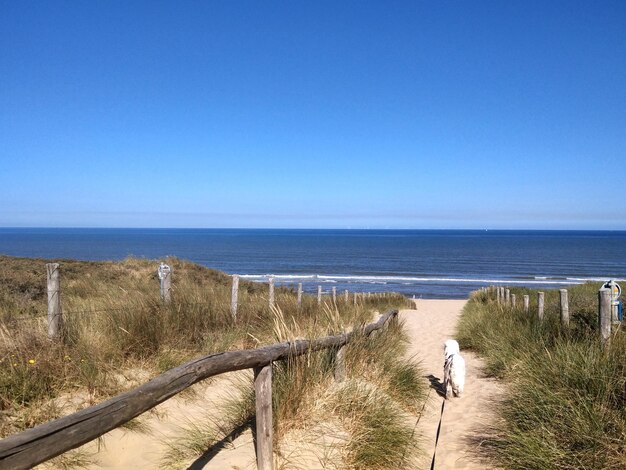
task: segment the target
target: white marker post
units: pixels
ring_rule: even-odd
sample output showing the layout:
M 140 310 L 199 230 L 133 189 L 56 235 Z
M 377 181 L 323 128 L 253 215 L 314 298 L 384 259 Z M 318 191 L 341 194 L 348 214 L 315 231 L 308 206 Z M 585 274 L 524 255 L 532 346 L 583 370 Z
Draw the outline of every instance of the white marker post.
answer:
M 162 262 L 161 261 L 158 271 L 158 275 L 160 282 L 160 292 L 161 298 L 164 303 L 170 303 L 171 297 L 171 270 L 170 266 Z

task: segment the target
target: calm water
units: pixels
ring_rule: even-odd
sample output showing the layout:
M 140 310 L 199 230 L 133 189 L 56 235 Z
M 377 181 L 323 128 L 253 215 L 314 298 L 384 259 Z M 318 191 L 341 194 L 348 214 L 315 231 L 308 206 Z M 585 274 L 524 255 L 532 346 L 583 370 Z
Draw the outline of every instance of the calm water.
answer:
M 521 231 L 307 230 L 175 229 L 0 229 L 0 253 L 8 255 L 49 258 L 72 258 L 88 260 L 119 260 L 131 255 L 149 258 L 158 258 L 173 255 L 233 274 L 237 273 L 254 280 L 265 280 L 268 274 L 277 275 L 277 283 L 289 284 L 303 282 L 306 290 L 312 293 L 320 283 L 326 291 L 335 285 L 339 291 L 379 291 L 392 290 L 427 298 L 459 298 L 484 285 L 494 284 L 521 285 L 545 288 L 557 288 L 587 280 L 626 279 L 626 232 L 556 231 Z

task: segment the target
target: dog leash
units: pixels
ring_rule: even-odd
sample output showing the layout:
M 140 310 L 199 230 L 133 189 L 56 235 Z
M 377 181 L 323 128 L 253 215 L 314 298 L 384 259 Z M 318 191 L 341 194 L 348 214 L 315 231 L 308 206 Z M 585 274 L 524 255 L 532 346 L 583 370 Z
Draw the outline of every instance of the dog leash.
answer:
M 431 463 L 430 470 L 434 470 L 435 466 L 436 452 L 442 424 L 443 416 L 445 408 L 446 399 L 444 396 L 444 400 L 443 400 L 441 409 L 439 422 L 437 430 L 435 442 L 435 446 Z M 444 383 L 444 391 L 447 390 L 447 381 L 445 385 Z

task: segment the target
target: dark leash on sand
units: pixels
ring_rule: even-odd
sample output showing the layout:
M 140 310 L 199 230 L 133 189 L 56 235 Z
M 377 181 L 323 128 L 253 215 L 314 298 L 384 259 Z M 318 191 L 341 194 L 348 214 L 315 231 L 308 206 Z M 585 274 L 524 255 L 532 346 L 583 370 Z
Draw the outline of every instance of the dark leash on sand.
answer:
M 444 401 L 443 399 L 440 415 L 435 441 L 435 445 L 434 449 L 431 463 L 430 470 L 434 470 L 435 466 L 436 452 L 441 429 L 444 411 L 445 409 L 446 398 L 444 395 Z M 444 386 L 444 394 L 447 389 L 447 380 Z

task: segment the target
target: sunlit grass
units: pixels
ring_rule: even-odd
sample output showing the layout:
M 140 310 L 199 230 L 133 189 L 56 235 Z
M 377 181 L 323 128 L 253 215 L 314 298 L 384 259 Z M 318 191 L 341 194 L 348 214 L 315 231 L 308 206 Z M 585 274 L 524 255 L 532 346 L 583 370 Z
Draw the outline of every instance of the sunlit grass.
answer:
M 616 332 L 608 348 L 602 349 L 597 329 L 597 283 L 569 288 L 571 323 L 567 329 L 560 326 L 558 291 L 546 291 L 546 314 L 544 323 L 536 319 L 536 291 L 512 289 L 519 300 L 523 294 L 529 294 L 531 299 L 530 313 L 524 313 L 522 308 L 512 309 L 498 305 L 483 294 L 476 295 L 467 305 L 458 328 L 458 336 L 462 346 L 475 349 L 485 358 L 490 373 L 505 380 L 508 385 L 508 395 L 499 408 L 503 420 L 496 430 L 496 436 L 488 442 L 495 458 L 504 468 L 521 469 L 617 469 L 626 467 L 626 365 L 626 336 L 621 332 Z
M 166 305 L 161 301 L 156 273 L 157 261 L 130 258 L 118 263 L 61 260 L 61 298 L 65 321 L 63 341 L 55 342 L 47 338 L 46 320 L 45 261 L 2 257 L 0 276 L 0 420 L 0 435 L 4 436 L 73 411 L 73 402 L 64 398 L 78 394 L 77 408 L 94 404 L 197 356 L 221 351 L 256 347 L 278 341 L 319 337 L 359 327 L 373 320 L 373 312 L 407 306 L 403 296 L 392 294 L 361 298 L 355 306 L 352 296 L 347 303 L 340 294 L 335 303 L 327 296 L 320 306 L 315 296 L 305 295 L 298 307 L 295 290 L 276 288 L 276 309 L 268 308 L 268 286 L 241 280 L 237 323 L 230 315 L 231 277 L 176 258 L 166 259 L 173 269 L 172 302 Z M 375 403 L 372 399 L 350 410 L 352 416 L 346 429 L 352 441 L 372 433 L 402 429 L 401 417 L 411 413 L 422 398 L 423 388 L 415 365 L 403 359 L 405 339 L 399 326 L 391 325 L 387 332 L 371 340 L 359 337 L 347 350 L 348 383 L 359 381 L 371 384 L 371 392 L 388 401 L 392 407 L 387 421 L 370 421 L 359 414 Z M 347 392 L 338 392 L 333 379 L 334 351 L 321 351 L 274 365 L 274 397 L 277 455 L 281 455 L 281 440 L 311 420 L 320 419 L 320 410 L 329 410 L 316 399 L 322 396 L 339 404 Z M 165 459 L 168 466 L 199 454 L 254 416 L 252 387 L 247 383 L 224 407 L 220 420 L 211 425 L 197 424 L 169 443 L 170 451 Z M 60 467 L 78 466 L 89 459 L 81 452 L 57 460 Z M 140 419 L 127 423 L 126 430 L 149 432 L 145 422 Z M 348 462 L 354 467 L 368 451 L 350 450 Z M 379 446 L 374 452 L 384 454 L 388 438 L 365 445 L 364 449 Z M 402 438 L 403 453 L 408 460 L 414 454 L 413 445 Z M 338 407 L 336 413 L 324 414 L 347 424 Z M 357 386 L 353 399 L 365 397 Z

